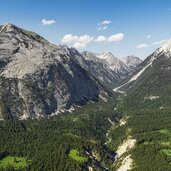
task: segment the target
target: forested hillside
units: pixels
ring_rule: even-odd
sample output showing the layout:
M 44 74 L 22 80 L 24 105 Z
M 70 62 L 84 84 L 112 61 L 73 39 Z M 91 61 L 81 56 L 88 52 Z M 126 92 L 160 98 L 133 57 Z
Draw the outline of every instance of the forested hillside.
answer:
M 115 104 L 113 104 L 113 99 L 107 103 L 101 102 L 87 105 L 82 108 L 78 108 L 75 112 L 71 113 L 66 113 L 46 119 L 20 121 L 16 119 L 9 119 L 5 121 L 0 121 L 0 149 L 1 159 L 8 157 L 6 156 L 21 157 L 26 158 L 27 163 L 25 167 L 17 167 L 10 165 L 3 168 L 6 170 L 11 170 L 13 167 L 18 170 L 41 170 L 45 171 L 54 170 L 60 171 L 65 170 L 73 171 L 78 170 L 86 170 L 90 166 L 98 170 L 106 170 L 113 163 L 114 159 L 114 152 L 109 149 L 105 146 L 106 136 L 106 131 L 110 128 L 111 124 L 109 121 L 109 117 L 112 122 L 117 122 L 120 118 L 122 116 L 114 111 Z M 3 166 L 3 160 L 0 161 L 0 166 Z

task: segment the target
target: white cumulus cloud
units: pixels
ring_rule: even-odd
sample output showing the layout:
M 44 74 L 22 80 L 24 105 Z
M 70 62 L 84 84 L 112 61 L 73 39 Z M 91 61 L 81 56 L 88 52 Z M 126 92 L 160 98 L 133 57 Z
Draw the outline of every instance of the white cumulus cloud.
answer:
M 98 36 L 95 40 L 97 42 L 102 42 L 106 41 L 106 37 L 102 35 Z
M 122 41 L 124 39 L 125 35 L 123 33 L 119 33 L 117 34 L 116 34 L 109 36 L 107 40 L 109 41 L 107 42 L 115 42 Z
M 42 19 L 41 21 L 42 25 L 50 25 L 56 23 L 56 21 L 52 19 L 48 20 L 50 19 Z
M 85 43 L 86 44 L 90 43 L 93 39 L 94 38 L 90 36 L 86 34 L 86 35 L 81 36 L 78 38 L 78 42 Z
M 66 34 L 66 36 L 65 34 L 62 40 L 62 43 L 66 43 L 71 45 L 70 46 L 77 48 L 82 48 L 86 47 L 89 43 L 93 41 L 94 38 L 90 36 L 87 34 L 79 36 L 70 34 Z
M 70 46 L 73 47 L 77 49 L 84 48 L 88 45 L 86 43 L 76 42 L 72 45 Z
M 62 40 L 63 43 L 72 43 L 78 41 L 78 36 L 70 34 L 66 34 L 66 36 L 65 34 Z
M 147 44 L 144 43 L 137 45 L 137 48 L 140 49 L 144 48 L 148 48 L 150 46 Z

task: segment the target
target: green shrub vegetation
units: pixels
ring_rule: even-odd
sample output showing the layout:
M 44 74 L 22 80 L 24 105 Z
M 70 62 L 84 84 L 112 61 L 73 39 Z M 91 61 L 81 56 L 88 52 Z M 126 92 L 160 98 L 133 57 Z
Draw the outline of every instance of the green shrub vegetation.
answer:
M 162 149 L 161 152 L 168 156 L 171 156 L 171 148 L 170 150 L 168 149 Z
M 87 157 L 85 157 L 79 156 L 79 151 L 74 149 L 72 149 L 71 151 L 70 149 L 69 156 L 70 157 L 73 159 L 82 163 L 86 162 L 88 160 Z
M 1 159 L 0 162 L 0 167 L 6 168 L 10 166 L 9 165 L 15 168 L 15 169 L 24 168 L 27 166 L 28 160 L 27 162 L 26 158 L 22 157 L 16 157 L 10 156 L 6 156 L 6 157 Z

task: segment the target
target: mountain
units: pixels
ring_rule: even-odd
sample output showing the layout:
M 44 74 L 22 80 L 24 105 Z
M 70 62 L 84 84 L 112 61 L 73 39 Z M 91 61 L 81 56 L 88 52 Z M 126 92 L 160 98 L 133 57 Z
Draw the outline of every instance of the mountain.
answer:
M 96 56 L 108 65 L 110 69 L 120 76 L 123 80 L 124 79 L 133 72 L 142 61 L 137 57 L 133 56 L 128 56 L 122 59 L 122 60 L 113 55 L 111 52 L 104 52 L 106 53 L 96 54 Z
M 125 101 L 127 101 L 127 106 L 138 107 L 155 107 L 160 108 L 170 106 L 171 98 L 171 84 L 170 86 L 171 78 L 170 72 L 171 70 L 171 40 L 169 40 L 169 41 L 156 50 L 140 64 L 138 68 L 132 75 L 129 79 L 120 86 L 114 89 L 114 91 L 126 92 L 127 93 L 127 97 Z
M 83 68 L 84 68 L 95 76 L 102 84 L 108 86 L 108 87 L 112 86 L 111 87 L 115 86 L 120 83 L 122 79 L 120 75 L 115 71 L 111 69 L 107 62 L 102 59 L 98 58 L 95 53 L 85 51 L 85 52 L 82 53 L 82 55 L 84 59 L 84 64 L 82 64 Z
M 122 57 L 122 62 L 124 62 L 124 64 L 128 67 L 131 72 L 135 71 L 136 69 L 140 64 L 141 62 L 142 64 L 142 60 L 139 58 L 133 55 L 131 56 L 127 56 L 123 58 Z
M 75 56 L 82 58 L 82 55 L 74 49 L 71 49 L 66 46 L 57 46 L 49 42 L 34 32 L 27 31 L 11 24 L 6 24 L 0 27 L 0 119 L 4 113 L 10 116 L 16 116 L 22 118 L 52 115 L 57 113 L 63 109 L 69 109 L 74 104 L 84 104 L 89 101 L 97 101 L 99 96 L 103 91 L 106 95 L 108 93 L 97 79 L 95 78 L 79 65 L 75 59 Z
M 118 58 L 114 56 L 111 52 L 103 52 L 105 53 L 97 54 L 97 56 L 98 58 L 103 60 L 103 61 L 107 63 L 107 64 L 110 68 L 112 70 L 118 74 L 122 79 L 126 77 L 128 74 L 129 76 L 129 70 L 127 66 Z
M 94 53 L 86 51 L 82 52 L 82 57 L 74 55 L 74 57 L 78 62 L 86 71 L 90 73 L 95 77 L 105 86 L 110 89 L 121 83 L 124 78 L 125 78 L 134 71 L 141 61 L 138 57 L 136 57 L 132 56 L 125 64 L 118 58 L 114 56 L 111 52 L 99 54 Z

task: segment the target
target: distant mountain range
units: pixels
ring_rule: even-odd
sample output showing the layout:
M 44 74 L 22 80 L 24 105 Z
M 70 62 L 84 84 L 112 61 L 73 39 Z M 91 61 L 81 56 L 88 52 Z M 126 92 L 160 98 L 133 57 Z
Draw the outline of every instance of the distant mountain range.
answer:
M 6 24 L 0 27 L 0 118 L 5 117 L 2 115 L 17 117 L 24 119 L 31 117 L 37 117 L 57 114 L 64 109 L 70 109 L 71 106 L 76 105 L 81 105 L 86 103 L 89 101 L 96 101 L 100 98 L 104 99 L 104 98 L 112 94 L 112 89 L 118 85 L 134 71 L 141 62 L 139 58 L 134 56 L 130 56 L 123 59 L 122 61 L 109 52 L 107 53 L 97 54 L 90 52 L 86 52 L 80 53 L 75 49 L 59 45 L 59 46 L 52 44 L 34 32 L 27 31 L 11 24 Z

